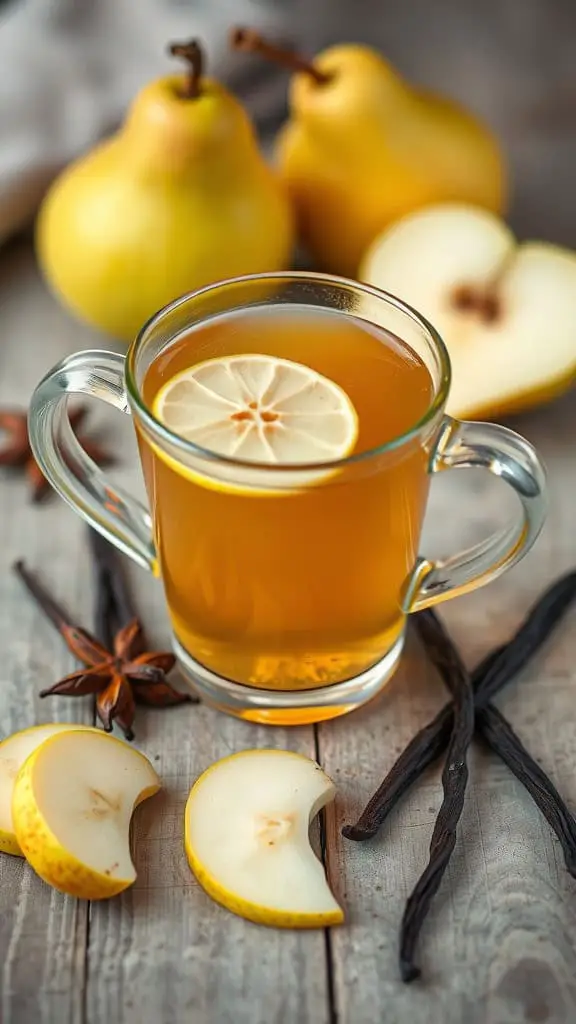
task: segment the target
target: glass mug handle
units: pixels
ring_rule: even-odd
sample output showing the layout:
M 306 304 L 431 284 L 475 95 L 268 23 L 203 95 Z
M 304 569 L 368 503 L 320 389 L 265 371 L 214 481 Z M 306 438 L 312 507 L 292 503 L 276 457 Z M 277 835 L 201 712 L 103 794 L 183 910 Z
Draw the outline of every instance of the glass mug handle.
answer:
M 435 443 L 429 467 L 432 474 L 455 468 L 483 468 L 500 478 L 512 487 L 520 500 L 520 514 L 514 521 L 465 551 L 441 560 L 433 561 L 420 557 L 409 580 L 403 602 L 404 611 L 412 613 L 480 587 L 494 579 L 520 560 L 536 539 L 544 523 L 546 514 L 546 481 L 544 468 L 535 450 L 524 438 L 505 427 L 490 423 L 461 421 L 445 416 Z
M 124 386 L 125 356 L 112 352 L 95 350 L 77 353 L 61 361 L 38 385 L 32 397 L 29 418 L 30 441 L 36 459 L 45 475 L 60 495 L 88 521 L 135 561 L 154 573 L 158 572 L 149 510 L 120 487 L 108 483 L 105 475 L 86 454 L 72 432 L 66 412 L 66 402 L 69 394 L 82 394 L 98 398 L 127 414 L 131 413 Z M 518 561 L 535 540 L 544 522 L 546 509 L 544 469 L 532 446 L 520 436 L 506 428 L 494 424 L 463 422 L 445 416 L 430 460 L 430 470 L 435 473 L 454 468 L 481 467 L 504 479 L 516 492 L 520 500 L 521 514 L 516 521 L 467 551 L 436 562 L 420 557 L 408 583 L 403 603 L 405 612 L 414 612 L 487 583 Z
M 33 392 L 29 414 L 29 437 L 34 456 L 44 474 L 62 498 L 119 548 L 143 567 L 157 575 L 157 562 L 152 536 L 152 520 L 147 508 L 122 488 L 112 484 L 82 448 L 71 429 L 66 409 L 68 396 L 76 394 L 96 397 L 131 416 L 131 411 L 126 395 L 124 379 L 125 355 L 108 351 L 93 350 L 78 353 L 64 359 L 49 372 Z

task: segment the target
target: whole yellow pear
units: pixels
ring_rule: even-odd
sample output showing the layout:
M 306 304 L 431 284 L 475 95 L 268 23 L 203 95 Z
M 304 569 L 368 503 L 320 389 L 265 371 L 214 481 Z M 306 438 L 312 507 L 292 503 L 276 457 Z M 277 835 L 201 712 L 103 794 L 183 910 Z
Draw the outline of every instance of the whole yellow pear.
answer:
M 79 319 L 128 342 L 154 312 L 180 295 L 221 279 L 243 274 L 284 269 L 290 264 L 293 236 L 290 203 L 280 182 L 262 159 L 249 117 L 238 101 L 218 82 L 200 76 L 200 48 L 193 42 L 172 47 L 172 52 L 191 61 L 190 76 L 176 75 L 152 82 L 138 94 L 119 132 L 66 169 L 52 185 L 41 208 L 37 228 L 37 252 L 46 279 L 58 297 Z
M 419 207 L 445 200 L 464 200 L 499 213 L 503 209 L 505 190 L 505 174 L 501 153 L 492 135 L 474 117 L 449 100 L 410 87 L 378 53 L 363 45 L 340 45 L 329 48 L 293 76 L 290 92 L 291 117 L 277 140 L 277 162 L 295 207 L 301 237 L 319 268 L 354 277 L 367 246 L 389 223 Z

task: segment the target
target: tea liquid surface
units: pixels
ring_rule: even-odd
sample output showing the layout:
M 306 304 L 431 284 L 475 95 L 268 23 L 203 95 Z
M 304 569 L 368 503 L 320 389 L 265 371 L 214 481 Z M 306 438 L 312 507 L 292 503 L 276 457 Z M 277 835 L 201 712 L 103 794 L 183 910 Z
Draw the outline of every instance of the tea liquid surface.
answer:
M 324 686 L 353 677 L 382 658 L 402 630 L 401 594 L 405 579 L 414 565 L 428 486 L 426 470 L 427 455 L 418 437 L 390 452 L 359 462 L 299 491 L 262 494 L 206 486 L 176 469 L 140 439 L 143 466 L 155 524 L 155 538 L 172 621 L 178 639 L 194 658 L 221 675 L 241 683 L 264 688 L 294 690 Z M 337 383 L 349 396 L 358 414 L 359 430 L 355 452 L 367 452 L 404 434 L 419 422 L 431 404 L 433 389 L 431 375 L 419 356 L 397 338 L 356 318 L 321 309 L 272 305 L 214 317 L 177 338 L 150 366 L 144 382 L 144 398 L 150 408 L 158 391 L 172 376 L 204 360 L 235 354 L 265 354 L 303 363 Z

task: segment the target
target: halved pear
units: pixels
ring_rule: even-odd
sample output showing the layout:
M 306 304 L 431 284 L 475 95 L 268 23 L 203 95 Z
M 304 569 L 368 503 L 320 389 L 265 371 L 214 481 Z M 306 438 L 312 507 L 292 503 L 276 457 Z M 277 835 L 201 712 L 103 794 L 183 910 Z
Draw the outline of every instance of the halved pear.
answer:
M 426 317 L 439 332 L 447 346 L 452 363 L 453 381 L 447 409 L 452 415 L 469 418 L 502 415 L 532 406 L 556 396 L 571 385 L 576 376 L 576 252 L 541 242 L 518 243 L 507 226 L 494 213 L 464 204 L 441 204 L 428 207 L 399 220 L 376 239 L 367 252 L 360 269 L 360 278 L 406 301 Z
M 0 852 L 18 856 L 24 856 L 17 841 L 13 826 L 11 805 L 15 779 L 21 767 L 32 752 L 47 739 L 60 732 L 86 728 L 89 732 L 93 728 L 72 723 L 47 723 L 17 732 L 0 742 Z
M 130 853 L 129 828 L 133 810 L 136 805 L 159 790 L 160 782 L 150 762 L 130 745 L 99 730 L 70 730 L 61 732 L 46 740 L 30 754 L 16 777 L 12 802 L 12 814 L 17 841 L 28 862 L 45 881 L 61 891 L 80 898 L 95 900 L 110 897 L 124 890 L 134 882 L 136 874 Z
M 318 764 L 304 756 L 283 750 L 265 749 L 244 751 L 219 760 L 202 774 L 191 789 L 185 812 L 185 846 L 190 865 L 199 882 L 212 898 L 238 915 L 257 923 L 284 928 L 318 928 L 341 923 L 344 915 L 329 888 L 322 865 L 312 850 L 309 838 L 309 823 L 335 795 L 335 786 Z

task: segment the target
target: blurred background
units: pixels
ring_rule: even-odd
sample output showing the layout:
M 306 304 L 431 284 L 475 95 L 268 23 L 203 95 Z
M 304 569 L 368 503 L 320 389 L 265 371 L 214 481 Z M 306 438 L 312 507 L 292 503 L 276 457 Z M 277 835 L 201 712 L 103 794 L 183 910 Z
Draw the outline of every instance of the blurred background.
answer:
M 117 124 L 131 98 L 145 82 L 173 67 L 166 55 L 167 40 L 200 36 L 208 51 L 210 72 L 230 83 L 255 116 L 264 144 L 284 117 L 287 75 L 264 61 L 228 52 L 227 35 L 231 24 L 250 24 L 311 55 L 335 41 L 365 41 L 376 47 L 413 83 L 438 89 L 483 117 L 497 133 L 511 164 L 513 186 L 510 221 L 522 236 L 534 236 L 573 246 L 576 240 L 576 204 L 572 201 L 576 146 L 576 2 L 569 0 L 405 0 L 399 5 L 377 0 L 0 0 L 0 241 L 15 233 L 29 222 L 47 183 L 61 166 Z

